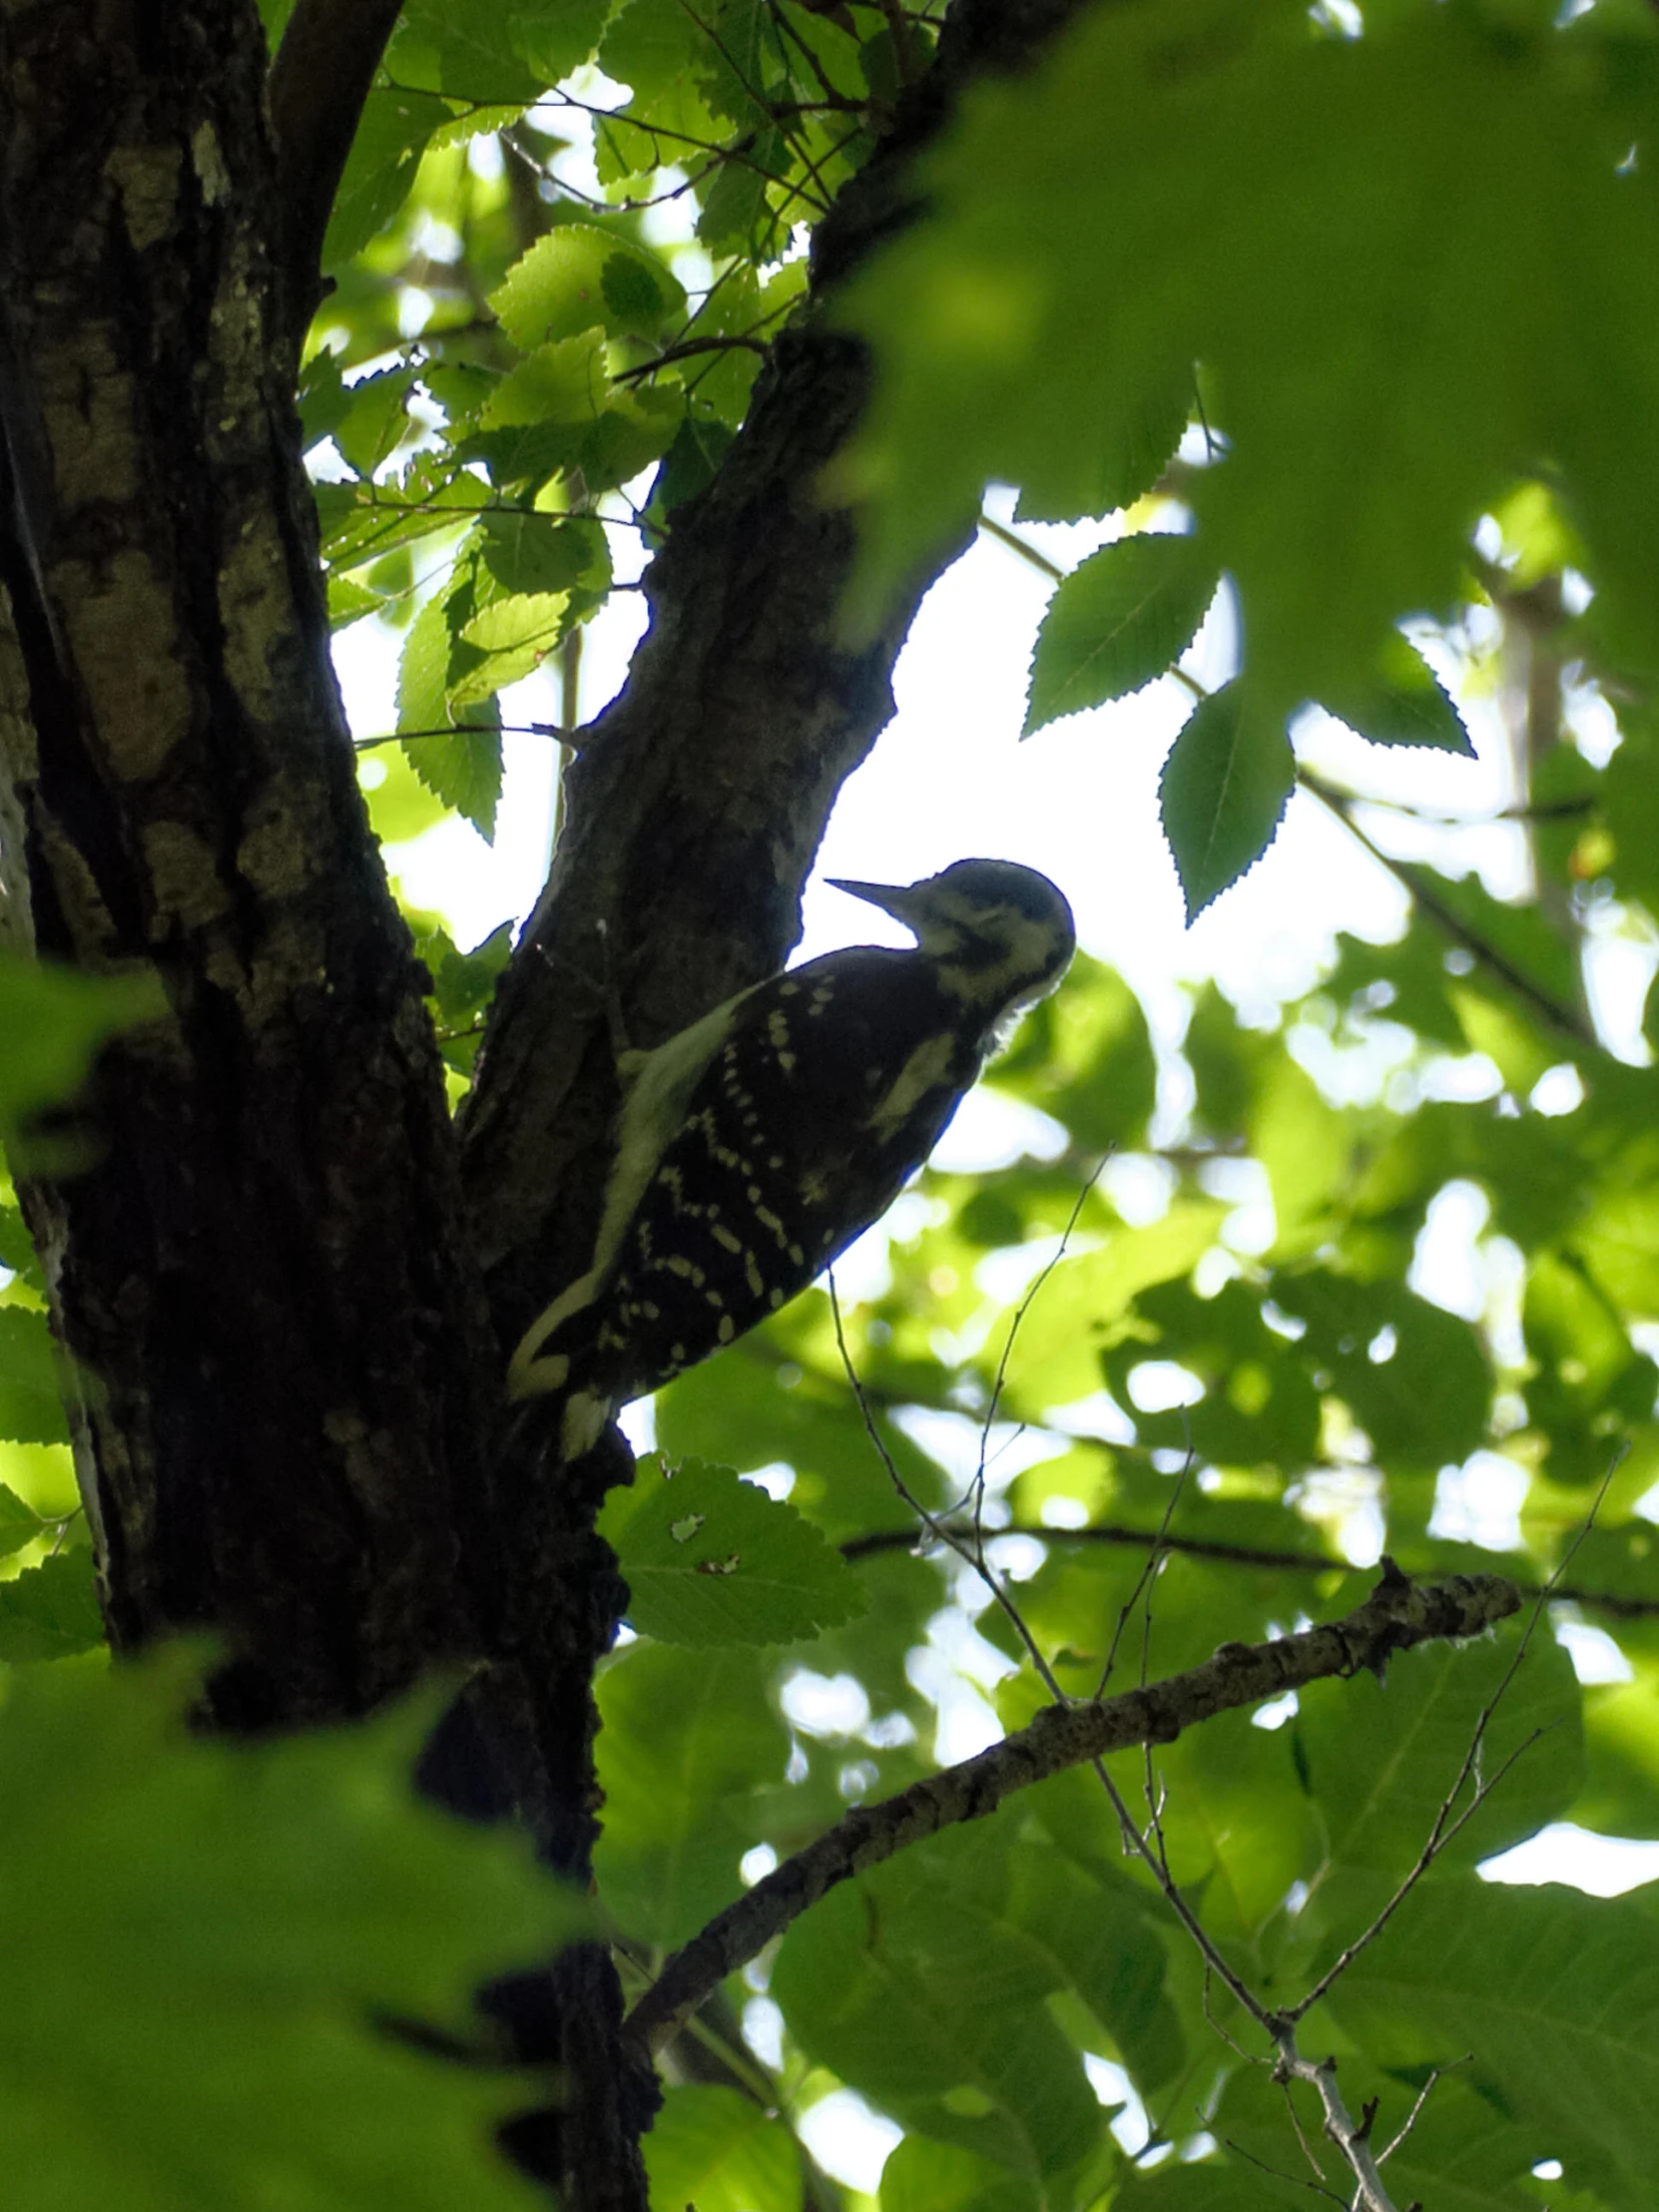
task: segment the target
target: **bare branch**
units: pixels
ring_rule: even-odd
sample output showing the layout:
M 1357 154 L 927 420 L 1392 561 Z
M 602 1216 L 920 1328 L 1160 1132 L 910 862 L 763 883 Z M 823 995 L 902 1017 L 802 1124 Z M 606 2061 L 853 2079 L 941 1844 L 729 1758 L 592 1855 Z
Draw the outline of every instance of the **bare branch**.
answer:
M 1354 2212 L 1397 2212 L 1383 2184 L 1369 2140 L 1377 2106 L 1369 2103 L 1358 2122 L 1349 2111 L 1337 2083 L 1337 2062 L 1334 2056 L 1318 2062 L 1305 2059 L 1297 2049 L 1293 2034 L 1287 2029 L 1279 2039 L 1279 2059 L 1275 2069 L 1275 2080 L 1299 2079 L 1313 2086 L 1321 2100 L 1327 2134 L 1348 2162 L 1360 2186 Z

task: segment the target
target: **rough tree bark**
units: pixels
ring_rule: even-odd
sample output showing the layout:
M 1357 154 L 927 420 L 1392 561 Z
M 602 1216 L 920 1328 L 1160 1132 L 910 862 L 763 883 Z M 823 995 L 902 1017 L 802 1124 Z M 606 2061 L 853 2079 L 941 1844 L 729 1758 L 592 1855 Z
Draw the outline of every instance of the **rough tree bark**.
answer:
M 614 1087 L 596 978 L 600 921 L 632 1032 L 647 1045 L 780 963 L 798 931 L 799 893 L 835 793 L 889 715 L 891 664 L 925 576 L 866 651 L 845 653 L 831 630 L 851 530 L 814 499 L 816 473 L 855 420 L 864 388 L 860 353 L 814 314 L 780 343 L 729 461 L 650 573 L 651 629 L 627 688 L 578 758 L 554 875 L 504 981 L 466 1116 L 451 1126 L 418 967 L 369 834 L 329 661 L 312 511 L 291 408 L 294 336 L 313 300 L 320 214 L 394 8 L 302 0 L 272 78 L 253 0 L 85 7 L 76 0 L 12 0 L 0 14 L 0 723 L 5 931 L 55 960 L 159 975 L 168 1015 L 106 1053 L 86 1111 L 99 1153 L 87 1173 L 23 1191 L 74 1382 L 74 1445 L 114 1647 L 213 1625 L 231 1653 L 211 1692 L 224 1726 L 289 1725 L 361 1712 L 439 1661 L 473 1669 L 462 1720 L 430 1762 L 432 1784 L 473 1811 L 523 1818 L 551 1864 L 581 1876 L 594 1834 L 591 1672 L 612 1634 L 622 1589 L 591 1524 L 601 1480 L 550 1485 L 493 1448 L 502 1348 L 579 1263 L 592 1229 Z M 619 1990 L 603 1953 L 562 1959 L 520 2046 L 564 2065 L 565 2115 L 524 2138 L 575 2208 L 644 2205 L 637 2139 L 652 2106 L 649 2079 L 621 2041 Z M 965 75 L 1033 56 L 1075 0 L 963 0 L 928 79 L 819 237 L 819 295 L 904 211 L 903 158 L 938 126 Z

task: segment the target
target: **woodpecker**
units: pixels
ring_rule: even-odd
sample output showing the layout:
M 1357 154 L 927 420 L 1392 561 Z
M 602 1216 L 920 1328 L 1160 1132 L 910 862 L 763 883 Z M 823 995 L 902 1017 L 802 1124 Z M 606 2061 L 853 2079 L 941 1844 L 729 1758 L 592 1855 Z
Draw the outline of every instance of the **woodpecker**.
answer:
M 561 1393 L 560 1456 L 571 1462 L 591 1448 L 617 1407 L 656 1388 L 785 1306 L 883 1212 L 931 1150 L 964 1095 L 1024 1009 L 1056 986 L 1075 949 L 1073 916 L 1063 893 L 1039 871 L 1008 861 L 972 857 L 907 886 L 831 878 L 834 886 L 881 909 L 915 933 L 914 949 L 851 946 L 778 974 L 736 995 L 653 1051 L 629 1056 L 615 1150 L 591 1266 L 532 1323 L 510 1360 L 507 1393 L 520 1400 Z

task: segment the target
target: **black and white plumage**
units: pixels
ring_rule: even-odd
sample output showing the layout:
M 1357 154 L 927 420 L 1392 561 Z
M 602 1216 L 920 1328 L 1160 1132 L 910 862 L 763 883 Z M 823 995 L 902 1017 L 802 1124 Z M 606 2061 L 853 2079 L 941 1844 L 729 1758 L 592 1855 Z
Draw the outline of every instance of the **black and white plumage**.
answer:
M 1042 873 L 1008 861 L 968 858 L 908 887 L 840 880 L 836 886 L 885 910 L 916 933 L 913 950 L 852 946 L 776 975 L 729 1000 L 654 1051 L 632 1057 L 606 1201 L 591 1266 L 530 1327 L 509 1364 L 509 1394 L 516 1399 L 561 1393 L 560 1450 L 568 1461 L 590 1448 L 614 1411 L 731 1342 L 794 1298 L 889 1205 L 932 1146 L 1020 1010 L 1055 987 L 1076 942 L 1069 903 Z

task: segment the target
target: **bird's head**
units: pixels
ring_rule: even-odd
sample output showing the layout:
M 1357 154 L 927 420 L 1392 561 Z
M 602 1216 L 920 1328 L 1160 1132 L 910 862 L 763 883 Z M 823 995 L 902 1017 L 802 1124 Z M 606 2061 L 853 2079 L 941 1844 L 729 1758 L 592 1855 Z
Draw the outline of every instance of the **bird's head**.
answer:
M 886 885 L 850 879 L 829 879 L 837 887 L 884 910 L 915 933 L 919 952 L 935 963 L 945 990 L 968 1005 L 983 1007 L 990 1019 L 1041 997 L 1059 981 L 1075 949 L 1075 928 L 1069 904 L 1058 888 L 1041 872 L 1011 861 L 969 857 L 910 885 Z

